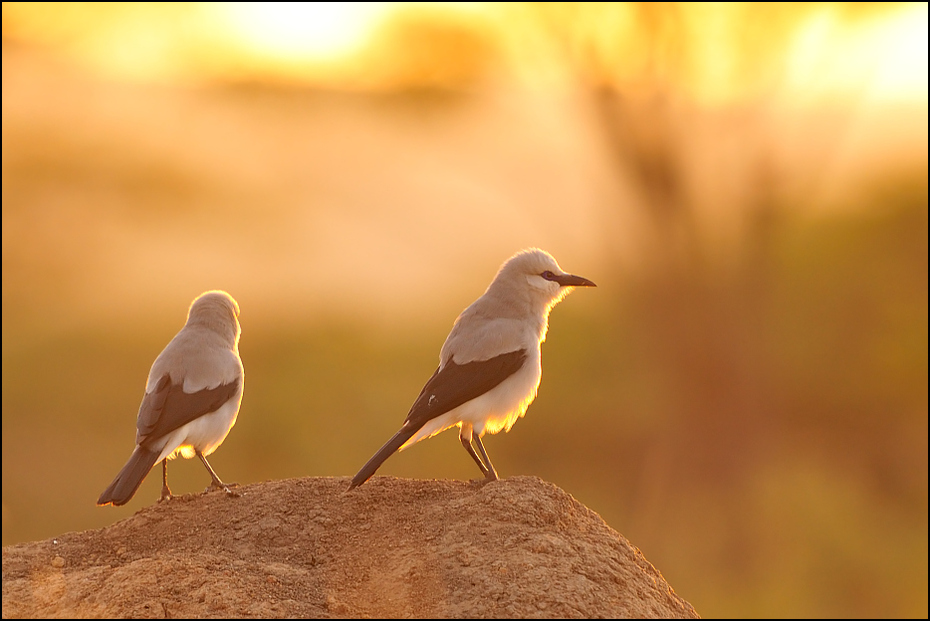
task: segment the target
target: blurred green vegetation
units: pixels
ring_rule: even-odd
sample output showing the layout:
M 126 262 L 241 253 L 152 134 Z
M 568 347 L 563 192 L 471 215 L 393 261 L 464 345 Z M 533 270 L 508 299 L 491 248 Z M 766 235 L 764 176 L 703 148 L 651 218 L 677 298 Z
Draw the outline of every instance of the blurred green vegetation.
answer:
M 780 215 L 769 222 L 765 245 L 724 275 L 697 265 L 600 293 L 612 297 L 604 315 L 564 318 L 546 352 L 548 381 L 580 389 L 549 396 L 545 382 L 533 419 L 549 417 L 554 430 L 525 429 L 508 440 L 527 462 L 544 446 L 552 447 L 546 462 L 534 470 L 565 485 L 643 549 L 675 588 L 700 593 L 698 609 L 722 616 L 923 616 L 927 603 L 927 188 L 919 179 L 862 199 L 876 208 L 813 220 Z M 555 354 L 563 338 L 579 348 Z

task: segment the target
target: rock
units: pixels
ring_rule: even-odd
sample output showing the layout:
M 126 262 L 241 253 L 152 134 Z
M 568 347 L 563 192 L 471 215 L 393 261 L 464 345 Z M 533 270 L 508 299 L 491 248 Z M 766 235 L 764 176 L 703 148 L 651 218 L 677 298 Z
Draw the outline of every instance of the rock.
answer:
M 555 486 L 534 477 L 514 477 L 483 486 L 462 482 L 377 477 L 347 494 L 348 478 L 307 478 L 265 482 L 239 488 L 240 499 L 217 492 L 184 496 L 152 505 L 108 527 L 3 548 L 2 617 L 411 617 L 698 617 L 692 606 L 676 595 L 657 570 L 624 537 L 606 525 L 600 517 Z

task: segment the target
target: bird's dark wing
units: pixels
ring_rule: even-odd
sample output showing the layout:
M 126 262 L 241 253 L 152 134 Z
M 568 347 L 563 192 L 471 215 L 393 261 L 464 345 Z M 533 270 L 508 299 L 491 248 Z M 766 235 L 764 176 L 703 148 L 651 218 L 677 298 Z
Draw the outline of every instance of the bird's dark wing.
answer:
M 483 361 L 477 361 L 459 365 L 450 360 L 444 367 L 437 369 L 420 392 L 400 430 L 363 466 L 350 483 L 349 490 L 364 483 L 376 472 L 380 465 L 429 421 L 491 390 L 520 369 L 527 358 L 527 350 L 521 349 Z
M 407 416 L 405 423 L 411 423 L 414 429 L 418 429 L 428 421 L 449 411 L 487 392 L 498 385 L 521 368 L 526 360 L 527 352 L 524 348 L 496 356 L 487 360 L 470 362 L 460 366 L 451 360 L 444 366 L 437 369 L 421 391 Z
M 149 439 L 159 438 L 204 415 L 215 411 L 232 398 L 238 390 L 241 379 L 209 389 L 205 389 L 192 393 L 184 393 L 182 384 L 172 383 L 170 375 L 165 374 L 159 380 L 154 390 L 146 394 L 141 404 L 137 422 L 137 444 L 143 444 Z

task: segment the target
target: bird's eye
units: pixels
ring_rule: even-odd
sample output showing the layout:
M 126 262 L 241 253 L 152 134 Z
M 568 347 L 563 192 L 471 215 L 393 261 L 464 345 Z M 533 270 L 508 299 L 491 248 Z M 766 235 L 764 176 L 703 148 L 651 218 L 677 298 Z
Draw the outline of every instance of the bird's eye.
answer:
M 553 280 L 555 276 L 553 272 L 547 270 L 543 272 L 542 271 L 541 275 L 544 279 L 549 280 Z

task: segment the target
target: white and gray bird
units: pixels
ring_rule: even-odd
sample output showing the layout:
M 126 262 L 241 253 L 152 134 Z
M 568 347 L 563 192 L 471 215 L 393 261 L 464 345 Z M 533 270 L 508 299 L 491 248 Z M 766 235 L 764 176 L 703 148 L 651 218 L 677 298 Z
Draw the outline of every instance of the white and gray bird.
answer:
M 97 505 L 123 505 L 131 499 L 153 466 L 161 460 L 163 467 L 163 484 L 161 500 L 172 497 L 167 482 L 167 461 L 180 454 L 189 460 L 196 454 L 212 476 L 211 488 L 222 489 L 231 495 L 238 495 L 219 479 L 205 458 L 221 445 L 236 421 L 243 393 L 244 371 L 238 350 L 240 332 L 238 304 L 227 292 L 215 290 L 203 293 L 192 302 L 185 325 L 163 350 L 152 365 L 137 420 L 136 446 L 127 463 L 97 501 Z
M 459 436 L 463 446 L 476 463 L 487 481 L 497 480 L 498 476 L 480 439 L 484 434 L 508 431 L 535 398 L 541 377 L 541 343 L 545 340 L 550 310 L 576 286 L 597 286 L 588 279 L 564 272 L 553 257 L 543 250 L 532 248 L 517 253 L 504 263 L 483 295 L 460 314 L 441 349 L 439 366 L 417 397 L 400 429 L 361 469 L 352 480 L 349 490 L 366 482 L 389 456 L 396 451 L 455 426 L 460 428 Z

